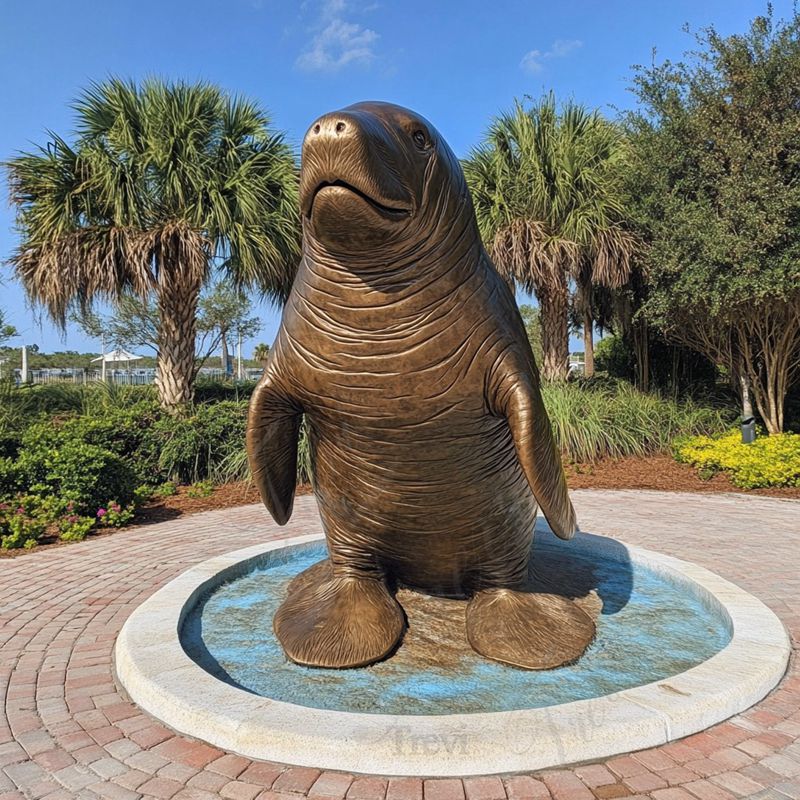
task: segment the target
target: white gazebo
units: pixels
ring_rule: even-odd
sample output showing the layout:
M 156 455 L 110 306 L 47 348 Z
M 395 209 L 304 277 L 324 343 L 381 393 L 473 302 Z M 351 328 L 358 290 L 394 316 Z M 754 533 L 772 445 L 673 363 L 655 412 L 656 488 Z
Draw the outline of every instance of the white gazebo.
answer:
M 106 379 L 106 368 L 108 364 L 113 364 L 124 363 L 129 370 L 131 362 L 140 361 L 144 357 L 122 349 L 117 349 L 93 359 L 91 363 L 101 362 L 101 377 L 104 382 Z

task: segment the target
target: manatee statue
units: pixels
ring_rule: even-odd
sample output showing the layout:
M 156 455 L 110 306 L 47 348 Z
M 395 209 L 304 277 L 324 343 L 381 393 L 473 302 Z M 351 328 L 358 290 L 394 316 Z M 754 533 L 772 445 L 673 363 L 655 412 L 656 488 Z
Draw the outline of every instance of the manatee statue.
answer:
M 512 293 L 496 272 L 481 243 L 467 186 L 459 162 L 436 130 L 421 116 L 396 105 L 367 101 L 318 118 L 303 142 L 300 192 L 303 227 L 303 255 L 275 342 L 250 405 L 247 439 L 251 470 L 265 504 L 279 525 L 291 516 L 296 479 L 297 446 L 302 414 L 307 421 L 314 466 L 314 486 L 330 558 L 296 578 L 274 619 L 274 629 L 288 657 L 299 664 L 334 668 L 359 667 L 387 657 L 402 640 L 406 618 L 395 596 L 398 585 L 428 594 L 467 598 L 465 634 L 473 650 L 490 659 L 529 669 L 551 668 L 577 659 L 595 635 L 594 620 L 569 598 L 525 591 L 537 504 L 558 537 L 570 539 L 577 528 L 560 460 L 540 394 L 538 372 Z

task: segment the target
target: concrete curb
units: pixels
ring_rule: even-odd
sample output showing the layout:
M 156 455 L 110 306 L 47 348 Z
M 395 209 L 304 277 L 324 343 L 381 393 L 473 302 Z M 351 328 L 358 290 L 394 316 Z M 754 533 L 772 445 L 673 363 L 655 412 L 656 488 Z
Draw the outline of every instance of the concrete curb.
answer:
M 781 622 L 762 602 L 730 582 L 695 564 L 632 546 L 625 546 L 627 558 L 677 581 L 731 621 L 733 637 L 728 646 L 707 661 L 672 678 L 601 697 L 537 709 L 461 715 L 411 716 L 352 713 L 311 708 L 257 696 L 214 679 L 186 655 L 177 635 L 186 613 L 204 592 L 248 569 L 249 563 L 272 551 L 321 539 L 317 533 L 269 542 L 207 560 L 174 579 L 139 606 L 125 623 L 115 647 L 116 675 L 135 703 L 173 729 L 250 758 L 353 772 L 438 776 L 473 775 L 537 770 L 601 758 L 654 746 L 700 731 L 748 708 L 763 697 L 782 679 L 792 647 Z M 586 545 L 611 558 L 610 541 L 594 536 Z

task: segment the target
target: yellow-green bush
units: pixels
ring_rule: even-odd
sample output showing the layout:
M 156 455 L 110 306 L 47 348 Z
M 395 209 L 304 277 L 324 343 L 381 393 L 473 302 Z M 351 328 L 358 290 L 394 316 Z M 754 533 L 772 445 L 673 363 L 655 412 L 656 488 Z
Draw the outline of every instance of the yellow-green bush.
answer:
M 698 436 L 685 439 L 676 444 L 674 450 L 675 457 L 678 461 L 691 464 L 699 468 L 701 477 L 708 477 L 720 471 L 728 473 L 733 483 L 740 488 L 755 488 L 775 486 L 800 486 L 800 435 L 790 433 L 760 437 L 750 444 L 742 444 L 740 431 L 736 430 L 717 438 Z

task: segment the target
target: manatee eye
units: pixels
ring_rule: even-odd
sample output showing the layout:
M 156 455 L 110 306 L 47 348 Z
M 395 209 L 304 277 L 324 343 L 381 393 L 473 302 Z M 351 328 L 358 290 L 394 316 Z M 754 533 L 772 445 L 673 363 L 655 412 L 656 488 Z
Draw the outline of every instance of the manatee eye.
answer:
M 416 130 L 412 135 L 413 140 L 416 146 L 420 149 L 424 149 L 428 146 L 428 142 L 427 138 L 425 134 L 422 130 Z

